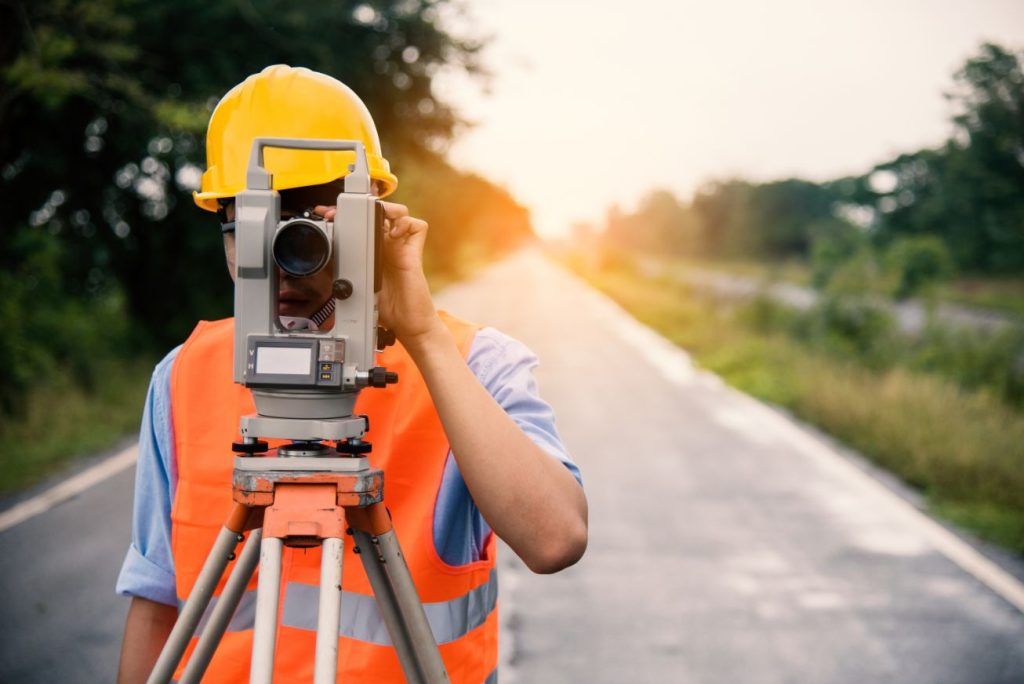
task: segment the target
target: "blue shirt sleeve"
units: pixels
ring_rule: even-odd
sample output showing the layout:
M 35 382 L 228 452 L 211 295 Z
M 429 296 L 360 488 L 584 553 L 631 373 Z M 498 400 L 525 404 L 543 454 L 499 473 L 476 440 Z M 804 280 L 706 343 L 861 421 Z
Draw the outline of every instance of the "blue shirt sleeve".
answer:
M 176 474 L 174 467 L 170 403 L 170 378 L 173 361 L 180 347 L 170 352 L 155 368 L 146 399 L 140 431 L 134 498 L 132 540 L 116 584 L 117 594 L 138 596 L 164 604 L 177 605 L 174 569 L 170 543 L 171 533 L 170 513 L 176 484 Z
M 492 328 L 483 328 L 474 338 L 467 361 L 469 366 L 484 387 L 527 436 L 549 455 L 562 463 L 582 486 L 581 473 L 565 449 L 556 429 L 553 410 L 539 395 L 533 371 L 539 363 L 534 353 L 522 343 Z M 479 560 L 491 531 L 475 504 L 461 475 L 453 455 L 449 453 L 435 507 L 434 524 L 434 543 L 440 557 L 449 565 L 460 565 Z

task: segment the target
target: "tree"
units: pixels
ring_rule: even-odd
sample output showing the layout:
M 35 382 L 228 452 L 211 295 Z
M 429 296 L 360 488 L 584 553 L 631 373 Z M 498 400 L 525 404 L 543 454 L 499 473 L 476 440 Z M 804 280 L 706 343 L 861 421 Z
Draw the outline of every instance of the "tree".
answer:
M 844 228 L 846 223 L 835 216 L 833 208 L 838 197 L 830 186 L 794 178 L 760 184 L 734 180 L 708 185 L 695 196 L 693 206 L 699 225 L 705 252 L 712 255 L 732 257 L 738 256 L 771 259 L 809 256 L 812 243 L 817 235 L 829 234 Z
M 875 208 L 877 218 L 873 230 L 875 241 L 882 247 L 903 236 L 935 235 L 945 241 L 960 269 L 985 273 L 1020 273 L 1024 266 L 1024 74 L 1021 54 L 987 43 L 954 76 L 955 88 L 948 96 L 956 109 L 953 137 L 940 147 L 904 154 L 873 169 L 856 183 L 855 200 Z M 893 180 L 881 189 L 872 181 L 882 174 Z
M 613 245 L 622 249 L 665 255 L 689 253 L 693 251 L 695 235 L 689 210 L 669 190 L 654 190 L 642 198 L 636 211 L 629 215 L 612 214 L 606 228 L 606 239 Z

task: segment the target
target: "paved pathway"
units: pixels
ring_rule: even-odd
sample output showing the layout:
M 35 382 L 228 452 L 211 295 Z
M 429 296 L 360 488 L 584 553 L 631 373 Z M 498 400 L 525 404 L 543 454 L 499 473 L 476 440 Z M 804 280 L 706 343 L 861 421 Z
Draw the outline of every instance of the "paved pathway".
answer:
M 949 542 L 911 509 L 837 455 L 827 443 L 706 374 L 693 371 L 682 354 L 574 278 L 536 256 L 523 255 L 445 293 L 444 304 L 462 315 L 499 326 L 529 343 L 543 361 L 537 373 L 543 394 L 556 406 L 561 433 L 582 468 L 590 503 L 591 544 L 581 564 L 553 577 L 532 576 L 506 556 L 503 595 L 511 609 L 511 649 L 502 682 L 698 682 L 930 684 L 1024 682 L 1024 616 L 938 551 Z

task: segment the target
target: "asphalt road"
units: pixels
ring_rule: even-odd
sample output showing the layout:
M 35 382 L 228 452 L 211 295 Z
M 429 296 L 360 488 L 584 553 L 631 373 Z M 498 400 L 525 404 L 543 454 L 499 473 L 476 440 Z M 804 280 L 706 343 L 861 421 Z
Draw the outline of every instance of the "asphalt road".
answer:
M 462 316 L 497 326 L 528 343 L 543 360 L 537 372 L 543 395 L 556 407 L 561 434 L 582 468 L 590 505 L 591 546 L 580 564 L 556 576 L 533 576 L 504 548 L 501 579 L 503 684 L 564 682 L 947 683 L 1024 683 L 1024 614 L 950 559 L 959 547 L 819 437 L 691 367 L 685 355 L 635 322 L 604 298 L 536 255 L 523 254 L 443 292 L 438 303 Z M 127 539 L 132 473 L 129 469 L 75 499 L 1 534 L 0 682 L 102 682 L 112 680 L 125 604 L 111 592 Z

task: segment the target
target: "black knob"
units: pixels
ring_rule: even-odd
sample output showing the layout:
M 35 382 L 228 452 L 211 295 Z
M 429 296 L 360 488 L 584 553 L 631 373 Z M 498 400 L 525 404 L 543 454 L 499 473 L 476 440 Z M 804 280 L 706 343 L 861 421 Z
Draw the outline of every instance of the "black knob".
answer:
M 267 442 L 259 440 L 251 442 L 236 442 L 232 443 L 232 450 L 237 453 L 251 454 L 267 452 L 269 450 L 269 446 Z
M 337 453 L 353 456 L 357 456 L 370 453 L 372 450 L 372 443 L 365 441 L 360 440 L 356 441 L 351 441 L 339 442 L 336 446 Z
M 345 279 L 339 279 L 333 282 L 333 293 L 334 297 L 340 300 L 348 299 L 353 293 L 354 289 L 352 283 Z
M 393 384 L 398 382 L 398 374 L 394 372 L 389 372 L 383 367 L 374 367 L 369 372 L 368 384 L 372 387 L 379 388 L 385 387 L 389 384 Z
M 382 351 L 389 346 L 393 345 L 397 339 L 395 335 L 391 330 L 381 327 L 377 327 L 377 350 Z

